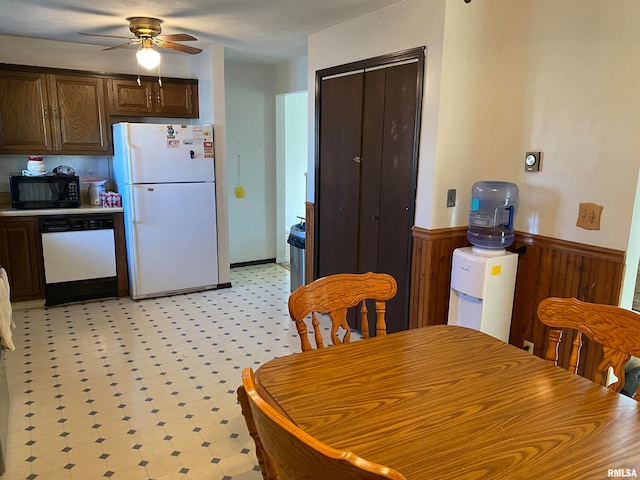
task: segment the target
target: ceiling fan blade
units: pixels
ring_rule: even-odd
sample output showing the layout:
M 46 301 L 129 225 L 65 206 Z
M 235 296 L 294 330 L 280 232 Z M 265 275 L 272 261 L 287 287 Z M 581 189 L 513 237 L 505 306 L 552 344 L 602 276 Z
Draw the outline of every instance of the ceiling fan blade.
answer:
M 161 39 L 160 40 L 172 42 L 175 41 L 196 41 L 198 40 L 194 37 L 188 34 L 184 33 L 179 34 L 159 35 L 155 38 Z
M 78 32 L 79 34 L 87 36 L 99 37 L 112 38 L 117 38 L 134 40 L 136 38 L 133 38 L 129 36 L 106 35 L 100 34 L 94 34 L 88 33 Z
M 159 47 L 166 48 L 190 54 L 197 54 L 202 52 L 202 50 L 198 48 L 192 47 L 171 42 L 166 42 L 160 39 L 154 38 L 153 40 Z
M 141 42 L 140 40 L 136 40 L 128 43 L 122 44 L 115 46 L 103 49 L 103 51 L 108 51 L 125 47 L 132 45 L 140 44 Z

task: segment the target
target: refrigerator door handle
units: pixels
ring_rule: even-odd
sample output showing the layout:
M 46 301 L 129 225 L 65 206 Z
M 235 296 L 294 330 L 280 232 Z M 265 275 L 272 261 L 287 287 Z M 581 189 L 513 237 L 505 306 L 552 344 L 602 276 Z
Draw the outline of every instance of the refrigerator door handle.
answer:
M 134 199 L 136 199 L 135 194 L 135 186 L 131 185 L 129 187 L 129 197 L 132 199 L 130 203 L 130 207 L 129 209 L 131 217 L 131 224 L 134 225 L 138 223 L 136 213 L 136 207 L 138 202 Z
M 129 161 L 126 162 L 127 174 L 128 182 L 132 184 L 135 183 L 133 177 L 133 166 L 135 155 L 133 154 L 138 152 L 138 150 L 135 146 L 131 145 L 130 138 L 130 125 L 126 123 L 125 136 L 124 142 L 129 153 Z

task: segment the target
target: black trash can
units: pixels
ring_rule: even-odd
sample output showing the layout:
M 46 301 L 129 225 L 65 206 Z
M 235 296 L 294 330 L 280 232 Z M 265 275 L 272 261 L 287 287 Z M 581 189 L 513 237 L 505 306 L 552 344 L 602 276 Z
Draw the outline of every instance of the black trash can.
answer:
M 304 220 L 299 223 L 292 225 L 290 229 L 290 233 L 287 242 L 290 246 L 290 291 L 292 292 L 300 286 L 304 284 L 304 254 L 306 235 L 306 228 Z

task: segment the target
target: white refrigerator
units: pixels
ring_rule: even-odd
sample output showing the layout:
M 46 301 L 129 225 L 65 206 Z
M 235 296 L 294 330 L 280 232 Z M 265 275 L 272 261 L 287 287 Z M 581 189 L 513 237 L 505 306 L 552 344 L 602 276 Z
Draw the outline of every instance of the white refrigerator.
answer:
M 114 153 L 113 162 L 113 175 L 117 191 L 121 194 L 124 212 L 130 296 L 136 299 L 214 288 L 218 287 L 218 267 L 213 126 L 205 125 L 118 123 L 113 126 Z

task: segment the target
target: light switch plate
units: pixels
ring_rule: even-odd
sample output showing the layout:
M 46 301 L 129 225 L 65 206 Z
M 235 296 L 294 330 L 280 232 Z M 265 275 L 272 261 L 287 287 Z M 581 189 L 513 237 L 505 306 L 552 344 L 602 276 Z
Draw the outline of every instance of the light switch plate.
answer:
M 449 189 L 447 192 L 447 208 L 451 207 L 455 207 L 456 199 L 456 189 Z
M 603 206 L 592 203 L 579 203 L 579 212 L 576 226 L 589 230 L 600 230 L 600 223 Z

